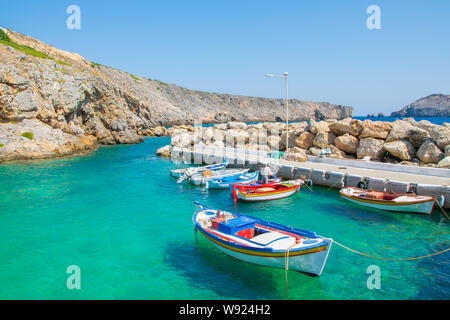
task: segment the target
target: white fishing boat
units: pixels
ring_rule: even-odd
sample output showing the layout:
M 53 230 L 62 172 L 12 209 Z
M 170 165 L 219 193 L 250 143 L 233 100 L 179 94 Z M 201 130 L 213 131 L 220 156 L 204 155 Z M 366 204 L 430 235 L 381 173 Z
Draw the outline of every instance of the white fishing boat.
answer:
M 242 175 L 248 172 L 251 169 L 226 169 L 224 170 L 210 171 L 208 170 L 201 173 L 195 174 L 189 177 L 189 182 L 195 185 L 203 185 L 207 183 L 207 181 L 210 181 L 214 179 L 221 179 L 229 177 L 238 175 Z
M 423 196 L 410 193 L 405 193 L 385 192 L 363 189 L 352 187 L 345 187 L 341 189 L 340 193 L 343 198 L 349 201 L 360 205 L 383 210 L 403 212 L 411 212 L 416 213 L 431 214 L 436 200 L 436 198 L 431 196 Z
M 170 170 L 170 176 L 177 178 L 180 178 L 186 175 L 189 176 L 208 170 L 214 171 L 218 170 L 222 170 L 226 168 L 228 164 L 229 163 L 226 159 L 223 163 L 214 164 L 200 167 L 193 167 L 185 168 Z
M 294 270 L 311 275 L 320 276 L 326 263 L 333 240 L 320 236 L 313 232 L 289 227 L 238 213 L 231 213 L 213 209 L 196 202 L 198 208 L 192 219 L 197 230 L 218 249 L 224 253 L 243 261 L 265 266 Z
M 214 179 L 206 181 L 206 187 L 209 188 L 230 188 L 230 186 L 236 183 L 243 184 L 256 182 L 258 180 L 259 172 L 260 171 L 255 171 L 257 172 L 249 172 L 242 174 L 237 174 L 232 176 L 221 178 Z

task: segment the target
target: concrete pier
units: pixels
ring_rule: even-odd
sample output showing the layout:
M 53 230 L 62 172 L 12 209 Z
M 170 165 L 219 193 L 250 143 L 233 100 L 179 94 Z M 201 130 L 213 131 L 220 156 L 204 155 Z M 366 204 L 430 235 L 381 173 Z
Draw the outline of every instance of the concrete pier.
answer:
M 279 168 L 277 175 L 286 179 L 304 178 L 311 181 L 315 185 L 338 189 L 345 185 L 357 187 L 362 181 L 367 188 L 380 191 L 407 192 L 412 191 L 420 195 L 428 195 L 435 196 L 439 200 L 442 195 L 445 199 L 444 208 L 450 209 L 450 170 L 444 168 L 442 172 L 426 170 L 428 168 L 408 168 L 405 173 L 402 165 L 389 165 L 389 171 L 376 164 L 372 166 L 366 162 L 346 160 L 345 165 L 333 163 L 327 163 L 325 158 L 320 161 L 313 159 L 303 162 L 294 162 L 281 159 L 274 159 L 263 153 L 246 150 L 225 150 L 221 151 L 206 149 L 177 149 L 172 152 L 172 158 L 181 160 L 186 163 L 199 164 L 209 164 L 222 162 L 226 157 L 230 162 L 229 167 L 246 168 L 257 170 L 266 163 L 270 163 Z

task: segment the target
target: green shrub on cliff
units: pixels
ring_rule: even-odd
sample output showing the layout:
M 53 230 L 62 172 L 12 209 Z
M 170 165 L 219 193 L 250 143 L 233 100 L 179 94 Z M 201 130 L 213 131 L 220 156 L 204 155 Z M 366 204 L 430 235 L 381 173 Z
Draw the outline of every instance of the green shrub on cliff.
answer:
M 29 132 L 23 132 L 21 136 L 25 137 L 31 140 L 33 140 L 34 136 L 33 133 Z
M 65 62 L 60 60 L 56 60 L 56 63 L 60 65 L 72 66 L 71 65 L 71 64 Z
M 11 41 L 7 34 L 1 29 L 0 30 L 0 40 L 6 41 L 7 42 L 11 42 Z
M 41 58 L 46 58 L 53 59 L 47 55 L 46 54 L 28 46 L 18 44 L 12 41 L 11 40 L 7 34 L 1 29 L 0 30 L 0 43 L 6 45 L 30 55 Z
M 4 144 L 0 144 L 0 148 L 4 146 Z

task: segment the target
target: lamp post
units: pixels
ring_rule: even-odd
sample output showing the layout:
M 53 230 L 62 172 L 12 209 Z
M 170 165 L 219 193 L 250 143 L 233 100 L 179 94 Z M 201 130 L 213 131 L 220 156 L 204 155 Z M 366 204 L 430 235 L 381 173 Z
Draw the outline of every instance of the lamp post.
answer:
M 280 75 L 266 74 L 266 77 L 274 78 L 285 79 L 286 100 L 286 151 L 287 153 L 289 142 L 289 137 L 288 110 L 289 105 L 288 102 L 288 72 L 284 72 L 283 75 Z

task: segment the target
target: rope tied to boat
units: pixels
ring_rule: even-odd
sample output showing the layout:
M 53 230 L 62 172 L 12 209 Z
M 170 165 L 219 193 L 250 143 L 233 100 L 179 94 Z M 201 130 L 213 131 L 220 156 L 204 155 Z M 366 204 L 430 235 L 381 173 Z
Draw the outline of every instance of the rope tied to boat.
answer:
M 358 254 L 361 255 L 375 259 L 389 261 L 408 261 L 421 259 L 433 256 L 444 253 L 448 251 L 450 251 L 450 248 L 441 251 L 426 255 L 417 257 L 406 258 L 402 259 L 395 259 L 378 257 L 368 254 L 357 251 L 346 246 L 334 240 L 333 241 L 334 243 L 350 251 Z
M 445 210 L 442 206 L 440 202 L 436 199 L 435 198 L 435 202 L 439 205 L 438 206 L 441 210 L 445 217 L 449 220 L 450 220 L 450 219 Z
M 292 248 L 298 243 L 294 242 L 291 246 L 289 246 L 285 252 L 285 271 L 286 289 L 286 294 L 288 299 L 289 299 L 289 295 L 288 290 L 289 292 L 288 283 L 288 279 L 289 261 L 289 253 Z

